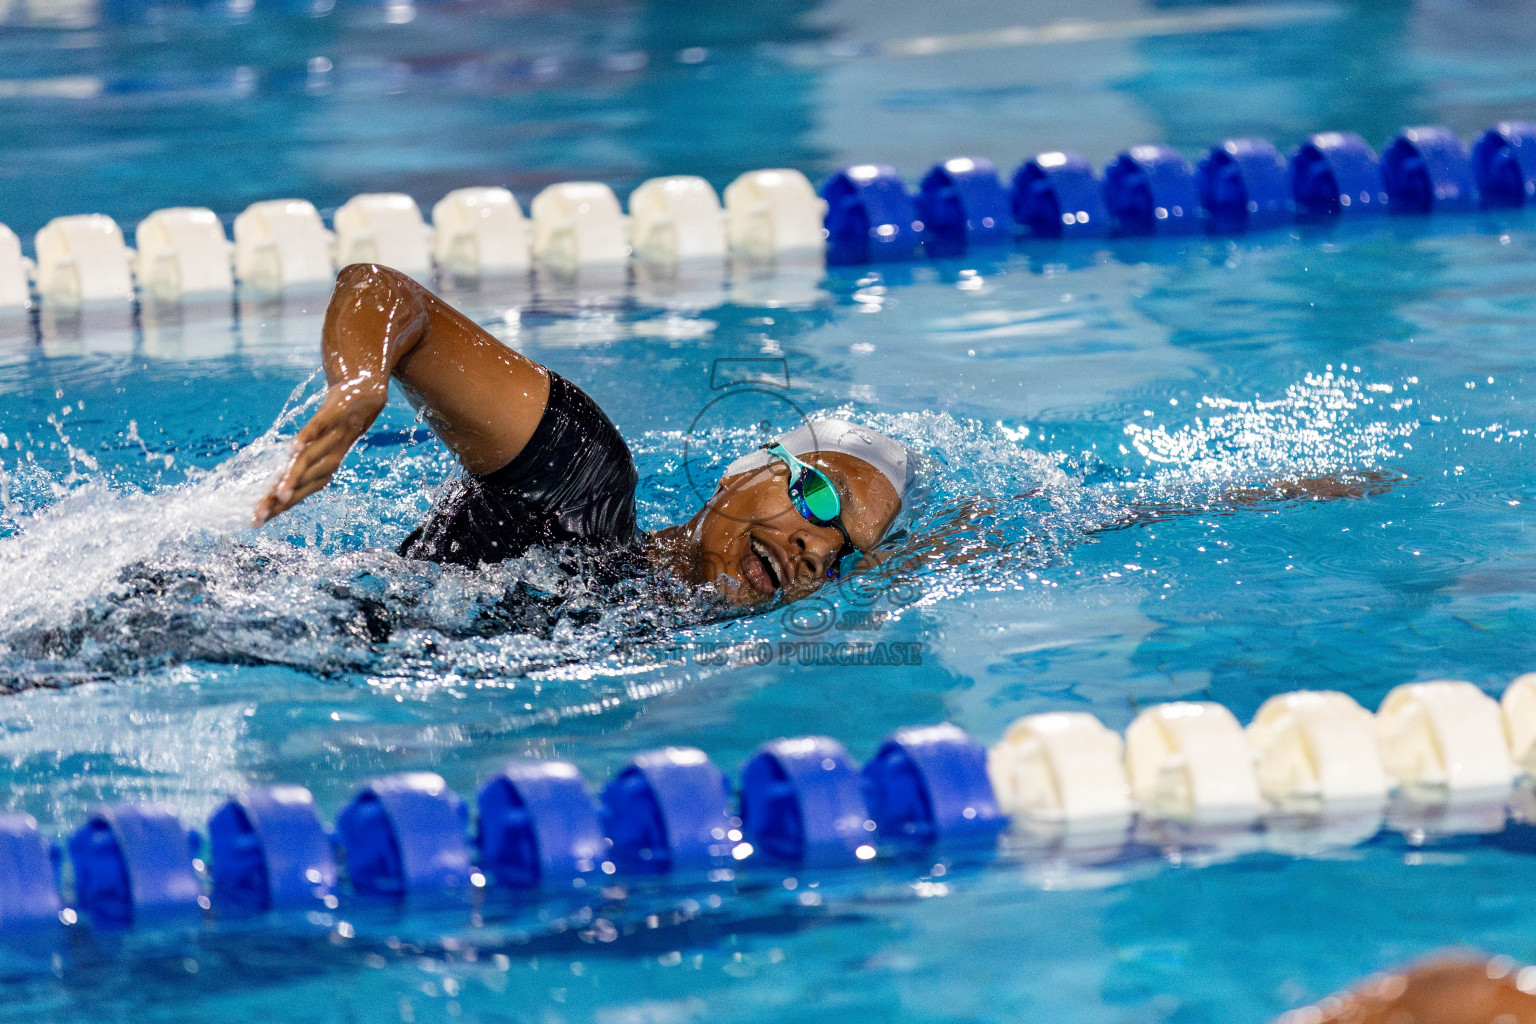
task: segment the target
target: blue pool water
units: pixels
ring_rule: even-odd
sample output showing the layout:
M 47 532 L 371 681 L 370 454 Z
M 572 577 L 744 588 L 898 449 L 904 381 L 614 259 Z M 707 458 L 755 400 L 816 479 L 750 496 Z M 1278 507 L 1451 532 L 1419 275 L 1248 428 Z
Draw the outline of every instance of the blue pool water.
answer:
M 121 316 L 0 326 L 0 810 L 26 810 L 60 836 L 98 799 L 160 799 L 191 823 L 252 782 L 301 781 L 331 818 L 362 780 L 384 771 L 435 769 L 464 794 L 511 755 L 568 757 L 596 782 L 638 750 L 696 744 L 728 768 L 779 734 L 830 733 L 862 760 L 893 727 L 950 719 L 990 743 L 1021 713 L 1087 709 L 1119 729 L 1149 702 L 1218 699 L 1245 721 L 1268 695 L 1304 687 L 1344 689 L 1369 707 L 1402 681 L 1464 677 L 1495 693 L 1534 662 L 1530 456 L 1536 221 L 1512 214 L 1207 241 L 1058 247 L 832 274 L 812 288 L 782 279 L 679 303 L 658 292 L 489 291 L 460 298 L 492 332 L 590 390 L 636 450 L 643 526 L 691 515 L 697 484 L 752 438 L 753 417 L 785 414 L 762 395 L 717 387 L 721 365 L 787 374 L 797 408 L 848 414 L 906 439 L 927 456 L 929 492 L 912 525 L 919 538 L 952 533 L 968 558 L 821 595 L 836 614 L 878 608 L 878 642 L 922 645 L 920 666 L 835 666 L 778 653 L 795 632 L 780 610 L 733 620 L 568 578 L 539 555 L 477 574 L 406 563 L 391 554 L 453 467 L 397 400 L 330 490 L 258 534 L 242 523 L 314 394 L 320 301 Z M 596 177 L 621 191 L 656 173 L 701 172 L 720 187 L 744 169 L 790 164 L 817 175 L 849 160 L 887 160 L 913 178 L 935 159 L 976 152 L 1006 164 L 1057 146 L 1103 161 L 1124 145 L 1161 139 L 1191 152 L 1230 134 L 1260 133 L 1285 146 L 1313 129 L 1352 128 L 1379 145 L 1405 123 L 1445 123 L 1466 137 L 1500 117 L 1536 119 L 1535 31 L 1517 4 L 987 4 L 726 3 L 705 22 L 681 4 L 254 6 L 115 6 L 63 28 L 12 18 L 0 34 L 0 218 L 26 237 L 54 214 L 105 211 L 127 226 L 162 205 L 206 204 L 228 219 L 252 200 L 299 194 L 328 210 L 363 189 L 403 189 L 427 206 L 452 186 L 503 182 L 525 201 L 546 182 Z M 1401 822 L 1369 843 L 1303 856 L 1275 836 L 1240 849 L 1131 849 L 1116 857 L 1029 853 L 988 865 L 899 861 L 793 879 L 760 867 L 709 884 L 631 885 L 577 905 L 491 897 L 478 910 L 361 908 L 342 920 L 223 926 L 193 936 L 72 934 L 64 947 L 0 955 L 0 1018 L 22 1020 L 946 1021 L 1259 1022 L 1376 969 L 1455 942 L 1536 961 L 1536 920 L 1519 830 L 1437 839 Z M 1374 474 L 1391 486 L 1355 501 L 1228 500 L 1233 490 L 1322 473 Z M 555 595 L 523 618 L 503 598 L 528 588 Z M 1109 530 L 1151 506 L 1174 513 L 1154 525 Z

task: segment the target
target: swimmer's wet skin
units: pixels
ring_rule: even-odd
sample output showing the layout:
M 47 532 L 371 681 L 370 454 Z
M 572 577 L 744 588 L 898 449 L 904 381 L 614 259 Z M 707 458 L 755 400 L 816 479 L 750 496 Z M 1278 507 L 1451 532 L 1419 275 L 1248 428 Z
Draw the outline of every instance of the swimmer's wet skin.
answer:
M 1441 955 L 1400 972 L 1390 972 L 1372 976 L 1350 991 L 1283 1015 L 1272 1024 L 1536 1024 L 1536 995 L 1531 994 L 1530 968 L 1521 969 L 1509 958 L 1452 953 Z
M 820 420 L 779 439 L 790 459 L 762 450 L 729 465 L 708 504 L 686 522 L 644 535 L 636 528 L 634 494 L 637 476 L 630 451 L 607 416 L 580 388 L 502 343 L 414 280 L 387 267 L 357 264 L 342 269 L 325 317 L 321 349 L 329 389 L 320 407 L 294 439 L 291 463 L 253 512 L 258 526 L 326 486 L 351 447 L 368 429 L 387 404 L 389 381 L 394 378 L 467 472 L 446 491 L 400 549 L 406 557 L 473 565 L 516 557 L 534 545 L 576 544 L 620 553 L 620 564 L 653 566 L 699 586 L 714 586 L 725 601 L 742 605 L 802 598 L 836 575 L 850 547 L 868 560 L 900 511 L 910 471 L 906 450 L 896 441 L 841 420 Z M 826 518 L 803 500 L 818 471 L 831 486 L 835 516 Z

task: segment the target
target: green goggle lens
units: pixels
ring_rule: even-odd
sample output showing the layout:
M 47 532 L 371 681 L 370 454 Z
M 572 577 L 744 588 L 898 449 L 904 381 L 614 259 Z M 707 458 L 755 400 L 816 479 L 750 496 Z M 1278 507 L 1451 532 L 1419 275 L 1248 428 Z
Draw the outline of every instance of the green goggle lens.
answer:
M 841 520 L 841 499 L 832 481 L 819 469 L 801 462 L 780 445 L 775 443 L 764 445 L 763 449 L 782 461 L 789 470 L 788 493 L 792 503 L 801 516 L 814 525 L 835 527 L 843 537 L 843 544 L 827 571 L 828 578 L 835 580 L 841 576 L 842 564 L 845 558 L 858 552 Z
M 801 461 L 780 445 L 775 443 L 764 445 L 763 449 L 784 463 L 789 470 L 788 493 L 793 504 L 803 517 L 817 526 L 840 525 L 841 499 L 831 480 L 820 470 Z
M 813 467 L 806 467 L 807 471 L 799 480 L 801 494 L 807 508 L 814 517 L 829 523 L 840 515 L 841 507 L 840 498 L 830 480 Z

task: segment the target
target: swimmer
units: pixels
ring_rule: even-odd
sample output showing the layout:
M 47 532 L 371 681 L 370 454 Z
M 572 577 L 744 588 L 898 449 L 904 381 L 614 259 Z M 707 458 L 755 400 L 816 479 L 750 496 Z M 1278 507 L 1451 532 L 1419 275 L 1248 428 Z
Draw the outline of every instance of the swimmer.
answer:
M 404 557 L 472 566 L 519 556 L 534 545 L 576 544 L 631 555 L 697 586 L 714 586 L 722 598 L 735 606 L 797 600 L 861 564 L 869 564 L 902 507 L 914 465 L 903 445 L 874 431 L 835 418 L 814 421 L 729 464 L 706 506 L 686 522 L 641 536 L 635 514 L 636 469 L 628 447 L 601 408 L 575 384 L 508 347 L 413 279 L 383 266 L 355 264 L 341 270 L 322 327 L 322 355 L 328 388 L 320 407 L 295 437 L 290 463 L 253 513 L 258 527 L 327 485 L 345 456 L 385 408 L 392 378 L 466 471 L 442 493 L 424 521 L 398 548 Z
M 1406 970 L 1374 976 L 1347 993 L 1326 998 L 1316 1005 L 1287 1012 L 1273 1024 L 1536 1024 L 1536 998 L 1526 977 L 1531 968 L 1521 969 L 1509 958 L 1450 953 L 1424 961 Z

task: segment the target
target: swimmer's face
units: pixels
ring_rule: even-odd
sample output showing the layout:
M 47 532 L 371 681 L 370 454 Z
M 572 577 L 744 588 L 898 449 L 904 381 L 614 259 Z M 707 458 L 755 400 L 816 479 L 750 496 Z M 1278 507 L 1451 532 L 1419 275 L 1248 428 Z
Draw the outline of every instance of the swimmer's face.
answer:
M 787 493 L 788 468 L 777 460 L 771 465 L 723 479 L 696 524 L 703 582 L 715 581 L 726 601 L 741 605 L 765 603 L 779 593 L 788 602 L 808 595 L 828 580 L 828 572 L 844 542 L 835 526 L 815 526 L 797 512 Z M 820 452 L 801 456 L 801 460 L 824 471 L 836 486 L 842 503 L 841 519 L 856 547 L 863 553 L 875 547 L 901 508 L 894 486 L 878 471 L 858 458 L 837 452 Z

